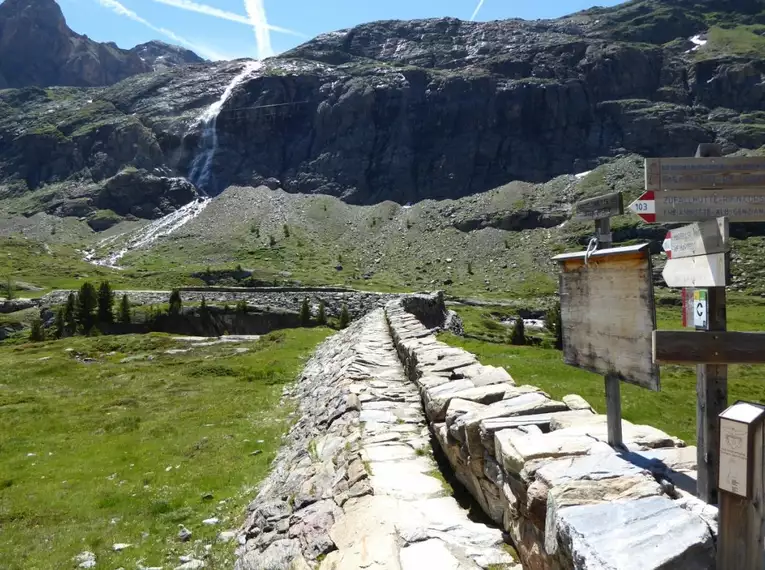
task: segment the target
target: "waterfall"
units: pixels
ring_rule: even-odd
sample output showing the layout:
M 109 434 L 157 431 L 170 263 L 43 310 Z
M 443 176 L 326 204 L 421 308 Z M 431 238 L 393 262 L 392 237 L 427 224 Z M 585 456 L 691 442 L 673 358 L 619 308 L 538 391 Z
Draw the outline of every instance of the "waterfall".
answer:
M 92 264 L 115 269 L 122 269 L 117 264 L 126 254 L 138 249 L 152 245 L 158 238 L 169 235 L 199 215 L 212 200 L 207 197 L 196 199 L 173 212 L 142 227 L 137 230 L 116 235 L 102 240 L 92 249 L 85 252 L 84 259 Z
M 247 62 L 243 69 L 229 84 L 219 99 L 207 108 L 194 125 L 202 125 L 202 134 L 199 145 L 199 151 L 192 163 L 188 178 L 202 193 L 208 193 L 216 191 L 215 177 L 212 168 L 213 160 L 218 147 L 217 120 L 222 107 L 232 94 L 236 87 L 246 80 L 250 75 L 262 67 L 262 63 L 258 61 Z

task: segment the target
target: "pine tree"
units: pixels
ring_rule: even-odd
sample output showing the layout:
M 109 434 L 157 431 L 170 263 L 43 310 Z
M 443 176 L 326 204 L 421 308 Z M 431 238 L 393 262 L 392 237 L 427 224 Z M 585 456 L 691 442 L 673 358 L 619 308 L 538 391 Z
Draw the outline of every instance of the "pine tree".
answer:
M 180 293 L 178 289 L 172 289 L 169 299 L 169 307 L 168 311 L 171 316 L 176 316 L 180 314 L 182 309 L 182 301 Z
M 310 324 L 311 316 L 310 308 L 308 298 L 305 298 L 301 306 L 300 313 L 300 320 L 301 326 L 307 326 Z
M 57 312 L 56 312 L 54 328 L 54 336 L 58 339 L 63 338 L 66 334 L 65 309 L 59 308 Z
M 237 302 L 236 307 L 236 312 L 239 314 L 246 314 L 248 308 L 246 300 L 241 300 Z
M 41 342 L 45 340 L 45 331 L 43 327 L 42 322 L 39 316 L 33 320 L 31 324 L 30 339 L 33 342 Z
M 67 302 L 64 311 L 64 319 L 66 336 L 71 336 L 75 334 L 77 329 L 76 310 L 76 297 L 74 293 L 70 293 L 67 299 Z
M 290 230 L 288 225 L 284 223 L 283 228 L 284 236 L 285 238 L 289 238 L 290 236 Z
M 127 324 L 131 323 L 131 315 L 130 304 L 128 299 L 127 294 L 123 294 L 120 304 L 119 309 L 119 314 L 118 319 L 120 323 Z
M 317 317 L 317 321 L 320 326 L 324 326 L 327 324 L 327 320 L 325 307 L 325 303 L 320 300 L 318 313 Z
M 467 270 L 468 274 L 472 275 L 473 273 L 472 262 L 468 261 L 467 266 Z
M 208 307 L 206 301 L 205 297 L 203 296 L 200 303 L 199 312 L 201 319 L 205 322 L 209 321 L 210 316 L 210 312 Z
M 350 321 L 350 318 L 348 310 L 347 305 L 343 304 L 342 307 L 339 319 L 339 326 L 343 329 L 347 327 Z
M 271 247 L 274 247 L 276 244 L 276 240 L 274 236 L 270 234 L 269 239 L 269 243 Z
M 84 282 L 77 296 L 77 300 L 75 310 L 75 316 L 77 324 L 85 334 L 89 334 L 95 323 L 95 311 L 98 305 L 98 295 L 94 286 L 89 282 Z
M 110 324 L 114 322 L 113 304 L 114 300 L 112 289 L 108 281 L 104 281 L 99 285 L 98 296 L 98 321 L 101 323 L 105 323 Z
M 515 321 L 510 337 L 510 343 L 513 345 L 526 345 L 525 334 L 523 319 L 519 315 Z

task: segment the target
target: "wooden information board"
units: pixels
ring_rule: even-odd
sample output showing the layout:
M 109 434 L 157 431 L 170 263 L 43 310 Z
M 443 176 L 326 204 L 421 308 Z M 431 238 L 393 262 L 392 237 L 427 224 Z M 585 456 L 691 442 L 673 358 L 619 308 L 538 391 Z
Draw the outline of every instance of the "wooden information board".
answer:
M 660 389 L 659 368 L 652 360 L 652 333 L 656 327 L 656 323 L 649 244 L 598 250 L 587 257 L 584 252 L 560 255 L 553 258 L 561 264 L 560 289 L 564 360 L 566 364 L 600 374 L 609 376 L 656 391 Z

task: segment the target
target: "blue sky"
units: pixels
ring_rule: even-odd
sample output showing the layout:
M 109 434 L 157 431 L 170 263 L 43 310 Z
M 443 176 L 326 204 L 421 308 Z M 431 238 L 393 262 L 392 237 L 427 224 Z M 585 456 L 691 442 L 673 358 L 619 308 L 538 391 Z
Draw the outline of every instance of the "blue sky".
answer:
M 482 0 L 58 0 L 71 29 L 99 41 L 113 41 L 126 49 L 152 39 L 183 45 L 210 59 L 255 58 L 281 53 L 320 33 L 346 28 L 369 21 L 383 19 L 408 19 L 450 16 L 468 20 L 475 16 L 476 21 L 483 21 L 519 17 L 527 19 L 556 17 L 596 5 L 607 6 L 618 4 L 621 0 L 538 0 L 534 1 Z

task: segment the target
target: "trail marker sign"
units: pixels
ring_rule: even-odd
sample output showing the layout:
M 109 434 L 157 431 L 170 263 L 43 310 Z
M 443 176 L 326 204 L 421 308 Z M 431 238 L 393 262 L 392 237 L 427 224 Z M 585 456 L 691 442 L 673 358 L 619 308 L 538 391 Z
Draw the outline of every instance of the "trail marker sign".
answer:
M 765 157 L 726 157 L 686 158 L 651 158 L 645 160 L 645 190 L 663 191 L 735 188 L 751 188 L 765 185 Z
M 693 314 L 693 323 L 696 328 L 702 329 L 706 329 L 708 322 L 708 316 L 707 293 L 705 290 L 694 291 L 692 306 Z
M 727 285 L 729 272 L 729 224 L 726 217 L 697 223 L 671 230 L 668 234 L 663 244 L 668 258 L 662 275 L 668 287 L 719 287 Z
M 647 190 L 627 208 L 649 223 L 671 223 L 694 222 L 722 217 L 726 217 L 732 222 L 752 222 L 765 221 L 765 188 L 736 188 L 723 189 L 679 190 L 657 191 Z
M 575 212 L 573 219 L 578 221 L 591 220 L 597 220 L 623 214 L 624 213 L 622 192 L 607 194 L 580 201 L 575 206 Z

